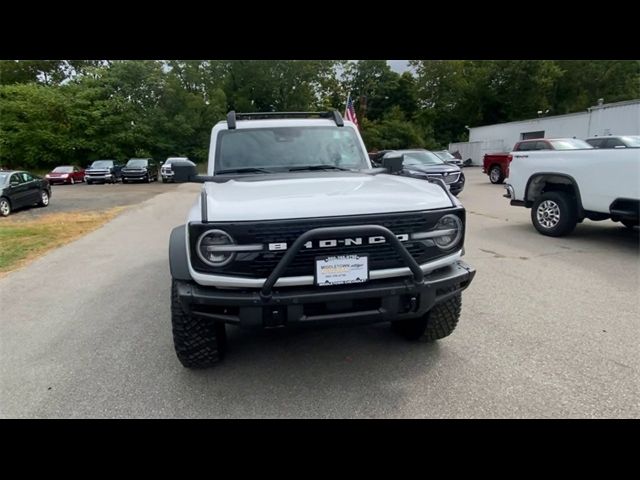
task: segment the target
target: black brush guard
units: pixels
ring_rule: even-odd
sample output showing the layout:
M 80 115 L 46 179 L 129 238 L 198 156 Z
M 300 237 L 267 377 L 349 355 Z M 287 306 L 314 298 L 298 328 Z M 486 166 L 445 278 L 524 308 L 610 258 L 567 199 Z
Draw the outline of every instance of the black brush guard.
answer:
M 294 242 L 266 280 L 261 290 L 261 297 L 265 300 L 271 299 L 272 288 L 289 266 L 304 244 L 314 239 L 330 237 L 336 237 L 356 235 L 374 235 L 383 236 L 387 242 L 389 242 L 413 273 L 413 279 L 416 284 L 423 283 L 424 275 L 420 267 L 408 251 L 390 230 L 380 225 L 361 225 L 357 226 L 325 227 L 310 230 L 303 234 Z
M 177 281 L 178 295 L 184 309 L 194 315 L 237 325 L 244 328 L 272 328 L 318 324 L 371 323 L 412 318 L 423 315 L 437 304 L 445 301 L 468 287 L 475 275 L 475 269 L 460 260 L 431 273 L 427 277 L 408 251 L 389 229 L 379 225 L 360 225 L 356 226 L 323 227 L 310 230 L 298 237 L 265 281 L 260 291 L 250 289 L 240 290 L 236 289 L 226 290 L 199 285 L 191 281 Z M 320 287 L 313 285 L 282 288 L 274 291 L 275 284 L 306 242 L 318 238 L 354 235 L 378 235 L 384 237 L 402 258 L 412 274 L 412 279 L 406 276 L 333 287 Z

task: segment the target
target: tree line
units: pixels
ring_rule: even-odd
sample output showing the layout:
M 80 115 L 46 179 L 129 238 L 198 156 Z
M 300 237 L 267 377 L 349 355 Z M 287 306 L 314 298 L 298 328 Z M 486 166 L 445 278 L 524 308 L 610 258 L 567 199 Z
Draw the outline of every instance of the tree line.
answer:
M 603 97 L 607 103 L 640 97 L 640 61 L 476 61 L 410 60 L 411 72 L 396 73 L 382 60 L 344 61 L 324 60 L 276 61 L 270 60 L 206 61 L 63 60 L 29 61 L 1 60 L 0 65 L 0 165 L 6 168 L 46 168 L 61 164 L 85 165 L 97 158 L 153 157 L 160 160 L 169 156 L 187 156 L 196 161 L 206 161 L 211 128 L 230 111 L 309 111 L 337 109 L 343 112 L 348 93 L 354 98 L 362 135 L 368 149 L 411 148 L 446 148 L 449 142 L 468 140 L 468 127 L 533 118 L 541 111 L 554 115 L 584 110 Z

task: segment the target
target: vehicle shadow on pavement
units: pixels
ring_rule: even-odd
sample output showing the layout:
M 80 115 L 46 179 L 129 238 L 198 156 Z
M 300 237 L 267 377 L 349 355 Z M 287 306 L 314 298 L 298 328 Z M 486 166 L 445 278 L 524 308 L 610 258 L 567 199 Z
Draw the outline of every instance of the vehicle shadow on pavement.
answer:
M 631 229 L 619 223 L 614 223 L 608 220 L 601 222 L 593 222 L 586 220 L 582 224 L 578 224 L 572 233 L 563 237 L 547 237 L 549 241 L 560 241 L 576 249 L 584 247 L 609 248 L 613 248 L 629 252 L 636 253 L 640 252 L 640 232 L 637 227 L 635 229 Z M 511 229 L 519 234 L 523 234 L 527 233 L 544 239 L 544 236 L 538 233 L 531 224 L 513 224 L 511 225 L 503 226 L 504 229 Z
M 225 397 L 232 396 L 243 400 L 234 407 L 234 416 L 289 417 L 376 417 L 385 409 L 385 416 L 400 415 L 408 396 L 402 393 L 412 388 L 438 364 L 443 348 L 437 343 L 417 343 L 409 342 L 392 332 L 388 323 L 351 327 L 322 327 L 260 331 L 246 331 L 227 326 L 229 345 L 226 358 L 220 365 L 208 370 L 185 371 L 181 381 L 191 385 L 205 382 L 211 393 L 225 391 Z M 214 414 L 206 402 L 195 409 Z

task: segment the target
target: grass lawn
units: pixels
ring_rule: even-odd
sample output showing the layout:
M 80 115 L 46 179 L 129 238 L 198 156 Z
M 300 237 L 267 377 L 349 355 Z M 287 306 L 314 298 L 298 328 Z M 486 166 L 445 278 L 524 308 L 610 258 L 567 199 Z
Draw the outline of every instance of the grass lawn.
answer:
M 101 212 L 74 212 L 53 214 L 34 219 L 24 220 L 9 218 L 0 219 L 0 277 L 26 264 L 50 250 L 70 242 L 96 229 L 113 218 L 126 207 L 117 207 Z

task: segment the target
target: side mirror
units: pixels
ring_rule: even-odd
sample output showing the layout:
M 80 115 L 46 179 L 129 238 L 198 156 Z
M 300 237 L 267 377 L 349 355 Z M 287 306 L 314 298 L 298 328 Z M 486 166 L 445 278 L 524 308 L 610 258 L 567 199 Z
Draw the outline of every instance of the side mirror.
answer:
M 173 178 L 174 182 L 180 183 L 184 183 L 188 182 L 193 181 L 197 175 L 197 171 L 195 163 L 187 160 L 178 160 L 171 163 L 171 169 L 173 172 Z
M 401 156 L 386 157 L 382 159 L 382 167 L 388 170 L 391 174 L 400 172 L 403 169 L 404 155 L 399 155 Z

